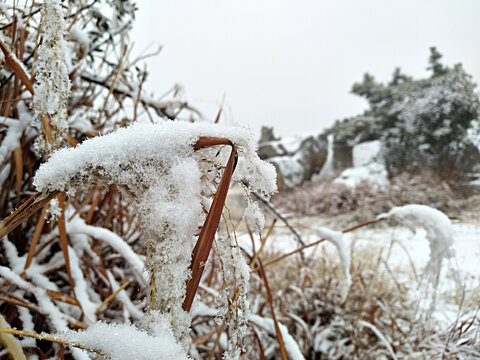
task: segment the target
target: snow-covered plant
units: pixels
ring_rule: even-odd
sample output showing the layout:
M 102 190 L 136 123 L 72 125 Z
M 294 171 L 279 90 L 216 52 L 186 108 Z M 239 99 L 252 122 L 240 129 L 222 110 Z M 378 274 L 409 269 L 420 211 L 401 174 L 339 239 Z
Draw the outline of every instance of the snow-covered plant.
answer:
M 129 42 L 128 33 L 132 26 L 136 7 L 132 0 L 63 1 L 47 0 L 43 2 L 15 4 L 8 2 L 0 6 L 0 79 L 2 116 L 0 124 L 0 215 L 3 219 L 33 194 L 33 175 L 44 159 L 41 155 L 63 146 L 75 146 L 87 138 L 98 136 L 137 121 L 148 120 L 154 122 L 179 119 L 199 120 L 202 116 L 173 90 L 160 97 L 155 97 L 143 87 L 148 72 L 138 64 L 140 60 L 152 54 L 140 54 Z M 0 301 L 2 311 L 15 327 L 26 331 L 60 333 L 77 326 L 87 327 L 99 320 L 110 322 L 139 320 L 143 315 L 145 288 L 143 248 L 138 216 L 128 197 L 124 196 L 113 186 L 107 188 L 95 187 L 77 192 L 64 201 L 58 197 L 58 206 L 44 207 L 0 241 L 0 288 L 9 295 Z M 28 356 L 48 357 L 47 353 L 58 353 L 60 348 L 57 344 L 37 346 L 26 340 L 21 340 Z M 67 349 L 61 357 L 84 359 L 87 355 L 77 349 Z M 28 308 L 11 302 L 12 297 L 26 300 Z M 51 217 L 59 221 L 45 221 L 45 214 Z
M 36 125 L 40 130 L 40 135 L 37 139 L 37 150 L 41 153 L 50 153 L 62 145 L 63 138 L 68 132 L 68 103 L 70 96 L 71 84 L 68 73 L 71 66 L 69 56 L 70 50 L 65 39 L 66 31 L 66 25 L 64 17 L 64 13 L 59 0 L 46 0 L 42 8 L 42 15 L 40 26 L 42 37 L 37 52 L 37 60 L 35 64 L 36 80 L 34 87 L 35 92 L 33 103 L 36 115 Z M 53 125 L 54 130 L 50 129 Z
M 427 268 L 432 275 L 431 280 L 435 288 L 438 286 L 439 277 L 442 266 L 443 259 L 451 258 L 455 253 L 452 247 L 454 240 L 452 224 L 449 218 L 445 214 L 438 210 L 425 205 L 412 204 L 400 207 L 394 207 L 389 213 L 379 215 L 379 218 L 386 218 L 398 224 L 402 225 L 415 232 L 417 228 L 421 228 L 425 229 L 427 238 L 430 246 L 430 259 Z
M 419 299 L 420 302 L 430 303 L 426 314 L 426 326 L 429 326 L 431 316 L 437 305 L 439 284 L 443 261 L 454 256 L 456 252 L 452 249 L 454 242 L 454 233 L 451 221 L 448 216 L 436 209 L 425 205 L 412 204 L 404 206 L 392 208 L 388 213 L 379 215 L 378 219 L 387 219 L 392 222 L 404 226 L 413 232 L 422 227 L 426 232 L 426 237 L 429 242 L 430 250 L 430 254 L 429 261 L 426 268 L 426 272 L 433 291 L 430 298 Z
M 240 128 L 224 126 L 202 122 L 192 123 L 179 121 L 154 124 L 138 123 L 104 136 L 88 140 L 74 148 L 66 148 L 55 152 L 47 162 L 41 165 L 34 180 L 34 185 L 42 192 L 62 191 L 72 194 L 80 188 L 96 185 L 115 185 L 125 194 L 130 197 L 139 216 L 147 250 L 145 266 L 149 274 L 150 288 L 149 301 L 150 317 L 155 318 L 157 312 L 167 317 L 176 340 L 186 343 L 191 320 L 189 314 L 182 306 L 186 293 L 186 284 L 191 275 L 189 267 L 194 246 L 194 234 L 203 221 L 202 203 L 208 205 L 209 194 L 202 194 L 202 189 L 210 185 L 211 178 L 202 175 L 198 164 L 206 154 L 194 149 L 195 143 L 202 137 L 227 138 L 244 157 L 248 171 L 246 178 L 252 190 L 268 195 L 276 191 L 274 166 L 262 162 L 255 153 L 255 143 L 250 135 Z M 245 332 L 247 307 L 246 294 L 249 271 L 239 251 L 227 243 L 218 247 L 225 279 L 225 292 L 230 291 L 226 283 L 232 281 L 236 290 L 233 308 L 229 307 L 225 313 L 228 325 L 232 329 L 231 350 L 239 355 L 241 338 Z
M 249 286 L 250 269 L 244 260 L 238 244 L 235 240 L 230 238 L 226 239 L 220 239 L 215 242 L 216 246 L 216 252 L 219 258 L 222 282 L 222 287 L 217 298 L 217 303 L 219 306 L 219 317 L 216 321 L 221 325 L 223 321 L 230 334 L 230 338 L 227 347 L 226 358 L 231 360 L 240 358 L 241 353 L 244 349 L 244 338 L 247 332 L 247 328 L 250 312 L 247 295 Z
M 322 238 L 333 244 L 336 248 L 340 259 L 340 271 L 339 269 L 340 277 L 340 291 L 341 297 L 344 302 L 348 294 L 352 282 L 351 278 L 350 271 L 351 260 L 344 241 L 342 232 L 334 231 L 328 228 L 321 227 L 316 229 L 316 233 Z

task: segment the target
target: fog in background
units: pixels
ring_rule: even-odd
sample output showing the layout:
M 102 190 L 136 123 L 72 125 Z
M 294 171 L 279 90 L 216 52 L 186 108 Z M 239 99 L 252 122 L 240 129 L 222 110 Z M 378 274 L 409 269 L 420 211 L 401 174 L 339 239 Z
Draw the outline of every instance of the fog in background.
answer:
M 404 73 L 418 77 L 428 76 L 426 69 L 430 46 L 436 46 L 444 56 L 443 60 L 448 66 L 461 62 L 477 83 L 480 78 L 480 1 L 405 0 L 399 1 L 377 0 L 364 1 L 248 0 L 176 0 L 166 1 L 142 0 L 137 2 L 138 11 L 132 39 L 135 43 L 134 54 L 138 54 L 152 42 L 163 45 L 162 53 L 148 61 L 149 77 L 146 88 L 160 95 L 176 83 L 183 85 L 188 100 L 209 118 L 214 119 L 225 95 L 225 116 L 258 131 L 262 125 L 274 126 L 278 135 L 287 136 L 292 134 L 318 132 L 332 124 L 335 120 L 358 114 L 366 108 L 366 101 L 350 94 L 351 84 L 361 80 L 365 71 L 373 74 L 377 80 L 388 81 L 395 67 L 400 66 Z

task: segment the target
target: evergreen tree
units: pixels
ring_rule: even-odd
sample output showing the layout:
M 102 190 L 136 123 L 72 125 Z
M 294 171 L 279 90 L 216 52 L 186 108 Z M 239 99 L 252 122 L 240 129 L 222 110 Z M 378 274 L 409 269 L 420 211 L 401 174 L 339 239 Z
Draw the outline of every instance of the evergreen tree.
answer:
M 432 71 L 430 78 L 415 80 L 401 73 L 400 69 L 396 67 L 391 81 L 387 84 L 377 82 L 371 74 L 365 74 L 362 82 L 353 84 L 351 92 L 367 99 L 370 108 L 363 114 L 336 124 L 332 130 L 338 140 L 353 145 L 366 139 L 379 139 L 383 141 L 386 165 L 391 175 L 407 170 L 421 170 L 427 168 L 443 176 L 460 175 L 471 168 L 472 164 L 479 161 L 478 151 L 466 137 L 467 131 L 471 126 L 472 120 L 478 119 L 480 112 L 480 104 L 471 75 L 467 74 L 460 63 L 450 68 L 439 62 L 442 56 L 435 47 L 432 46 L 428 69 Z M 369 133 L 362 134 L 367 128 Z

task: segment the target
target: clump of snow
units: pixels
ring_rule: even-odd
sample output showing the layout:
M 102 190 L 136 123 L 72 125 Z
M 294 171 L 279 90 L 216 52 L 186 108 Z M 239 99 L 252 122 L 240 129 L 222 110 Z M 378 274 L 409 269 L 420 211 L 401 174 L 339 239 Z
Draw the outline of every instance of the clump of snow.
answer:
M 322 227 L 316 228 L 316 233 L 322 238 L 332 243 L 337 249 L 339 255 L 341 267 L 340 266 L 341 288 L 341 294 L 342 300 L 345 300 L 348 294 L 352 281 L 350 271 L 351 260 L 344 241 L 342 232 L 332 230 L 328 228 Z
M 479 150 L 480 152 L 480 119 L 476 119 L 478 120 L 474 120 L 471 122 L 471 126 L 467 131 L 467 139 L 472 142 L 472 144 L 476 146 Z
M 207 196 L 202 193 L 205 183 L 210 184 L 210 179 L 202 177 L 199 165 L 202 161 L 204 153 L 194 150 L 193 145 L 202 136 L 228 138 L 244 158 L 245 166 L 244 176 L 249 184 L 249 191 L 255 191 L 268 196 L 276 191 L 275 172 L 273 166 L 260 160 L 255 152 L 256 144 L 252 135 L 244 129 L 202 122 L 196 123 L 177 121 L 152 124 L 138 122 L 127 128 L 122 128 L 107 135 L 87 140 L 75 148 L 65 148 L 53 153 L 49 161 L 41 165 L 34 179 L 34 184 L 39 191 L 48 192 L 58 190 L 73 193 L 77 188 L 100 184 L 107 185 L 114 184 L 125 194 L 131 197 L 141 220 L 141 224 L 146 241 L 147 255 L 145 266 L 151 278 L 150 310 L 163 312 L 170 320 L 175 338 L 185 340 L 188 334 L 191 318 L 182 308 L 189 272 L 190 259 L 195 239 L 194 234 L 203 221 L 202 203 L 208 204 Z M 105 240 L 118 244 L 111 235 L 101 234 L 96 230 L 90 235 L 98 235 Z M 82 231 L 93 230 L 86 225 L 76 222 L 74 226 Z M 249 209 L 246 217 L 258 219 L 258 212 Z
M 278 325 L 284 342 L 286 352 L 290 359 L 295 360 L 303 360 L 304 358 L 299 346 L 295 340 L 290 334 L 287 327 L 278 321 Z M 256 325 L 262 327 L 267 331 L 272 334 L 276 334 L 275 325 L 273 319 L 261 317 L 257 315 L 252 315 L 249 320 Z
M 382 142 L 379 140 L 372 140 L 374 141 L 363 142 L 355 145 L 352 150 L 353 164 L 354 167 L 358 167 L 370 164 L 370 163 L 377 162 L 381 158 L 380 154 L 382 146 Z
M 107 324 L 102 322 L 98 322 L 85 330 L 75 331 L 71 330 L 61 333 L 55 335 L 55 337 L 73 344 L 80 345 L 90 350 L 95 350 L 101 352 L 107 359 L 116 360 L 132 360 L 170 359 L 175 360 L 188 359 L 187 354 L 180 344 L 177 343 L 171 331 L 168 322 L 157 316 L 155 326 L 155 334 L 151 335 L 145 331 L 138 329 L 136 326 L 127 324 Z
M 244 213 L 242 220 L 246 222 L 250 227 L 254 233 L 258 233 L 264 228 L 265 224 L 265 218 L 258 205 L 257 201 L 249 201 Z
M 388 176 L 387 170 L 386 170 L 384 165 L 377 163 L 370 163 L 370 164 L 358 167 L 349 168 L 343 171 L 339 177 L 334 180 L 335 183 L 343 184 L 349 187 L 354 188 L 362 182 L 367 181 L 374 185 L 383 186 L 389 183 L 387 176 Z
M 327 157 L 326 161 L 321 170 L 320 173 L 316 174 L 312 177 L 312 181 L 316 182 L 317 181 L 321 181 L 329 177 L 334 174 L 333 162 L 334 156 L 334 149 L 333 145 L 334 141 L 334 134 L 329 134 L 327 137 Z
M 46 218 L 48 222 L 55 221 L 56 221 L 59 216 L 61 215 L 62 211 L 61 207 L 59 206 L 59 202 L 57 198 L 55 198 L 50 201 L 49 206 L 46 213 Z
M 377 218 L 386 218 L 394 222 L 404 226 L 414 232 L 417 228 L 421 228 L 425 229 L 427 238 L 430 246 L 430 257 L 427 269 L 431 270 L 433 274 L 432 282 L 435 288 L 437 287 L 443 259 L 449 258 L 456 255 L 452 247 L 454 243 L 454 233 L 452 224 L 449 218 L 445 214 L 438 210 L 425 205 L 411 204 L 400 207 L 395 207 L 386 214 L 382 214 Z
M 286 188 L 293 188 L 301 184 L 305 179 L 305 171 L 299 160 L 295 157 L 290 157 L 278 156 L 269 159 L 269 161 L 277 165 L 279 169 L 279 171 L 282 175 L 282 179 Z
M 47 116 L 51 122 L 57 129 L 54 134 L 58 132 L 65 133 L 68 131 L 68 115 L 67 106 L 71 87 L 67 62 L 68 45 L 64 38 L 66 31 L 66 26 L 62 7 L 59 0 L 46 0 L 43 4 L 41 25 L 43 42 L 38 46 L 38 57 L 35 65 L 37 70 L 36 81 L 34 85 L 35 94 L 33 102 L 37 118 L 37 127 L 42 129 L 41 120 L 41 116 Z M 61 138 L 57 136 L 53 139 L 53 144 L 48 142 L 45 135 L 39 138 L 37 145 L 37 149 L 41 152 L 46 149 L 47 153 L 57 148 L 61 145 Z
M 382 143 L 378 140 L 374 141 L 364 142 L 354 146 L 352 151 L 353 159 L 353 167 L 344 170 L 334 181 L 336 183 L 343 184 L 349 187 L 354 188 L 362 182 L 366 181 L 375 186 L 384 186 L 389 184 L 388 173 L 385 167 L 381 154 Z

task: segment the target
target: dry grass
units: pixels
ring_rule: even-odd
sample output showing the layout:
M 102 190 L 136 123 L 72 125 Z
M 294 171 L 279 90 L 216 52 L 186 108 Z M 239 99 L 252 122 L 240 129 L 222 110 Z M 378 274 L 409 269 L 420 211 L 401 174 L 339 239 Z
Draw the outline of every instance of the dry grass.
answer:
M 279 194 L 272 200 L 276 206 L 284 211 L 298 215 L 324 215 L 329 216 L 357 212 L 357 216 L 354 220 L 358 222 L 366 221 L 381 213 L 388 211 L 395 206 L 402 206 L 408 204 L 423 204 L 431 206 L 450 214 L 455 214 L 467 207 L 461 205 L 460 199 L 471 199 L 471 194 L 466 194 L 460 191 L 454 191 L 446 182 L 431 174 L 419 174 L 403 173 L 391 179 L 391 184 L 387 187 L 376 187 L 365 181 L 353 188 L 330 181 L 309 184 L 287 192 Z

